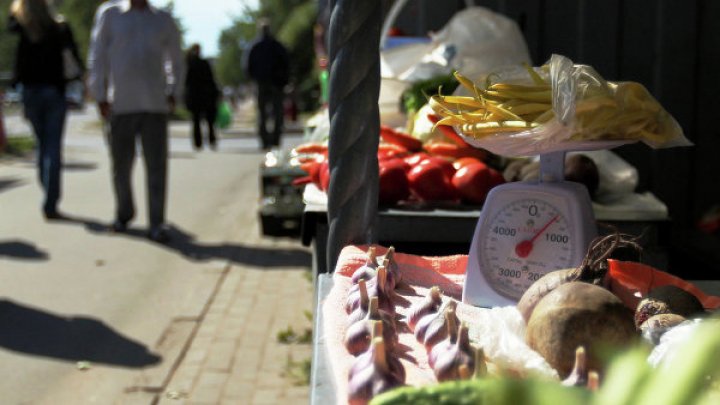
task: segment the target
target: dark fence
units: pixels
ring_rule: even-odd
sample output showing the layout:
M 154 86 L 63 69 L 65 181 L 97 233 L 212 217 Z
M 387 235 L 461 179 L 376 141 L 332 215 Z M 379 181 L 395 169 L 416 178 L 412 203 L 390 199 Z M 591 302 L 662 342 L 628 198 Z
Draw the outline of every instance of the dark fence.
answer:
M 715 92 L 720 90 L 717 77 L 720 72 L 720 30 L 716 28 L 720 15 L 720 0 L 476 0 L 475 4 L 502 13 L 517 21 L 525 36 L 533 62 L 537 65 L 544 63 L 554 53 L 562 54 L 577 62 L 591 65 L 608 80 L 631 80 L 643 83 L 678 121 L 695 147 L 655 151 L 641 144 L 620 147 L 616 151 L 640 170 L 640 190 L 650 190 L 668 205 L 674 222 L 689 226 L 712 205 L 720 203 L 720 160 L 716 157 L 720 147 L 720 127 L 715 123 L 716 113 L 720 113 L 720 99 Z M 465 1 L 410 1 L 397 23 L 420 35 L 423 30 L 440 30 L 454 12 L 465 7 Z
M 642 83 L 679 122 L 688 138 L 694 143 L 694 147 L 653 150 L 643 144 L 623 146 L 614 150 L 638 169 L 640 176 L 639 191 L 649 190 L 668 205 L 672 220 L 671 233 L 676 243 L 682 243 L 683 235 L 712 206 L 720 203 L 720 126 L 715 122 L 720 116 L 719 78 L 720 72 L 720 0 L 476 0 L 474 4 L 489 8 L 516 20 L 524 33 L 534 65 L 542 64 L 554 53 L 562 54 L 577 62 L 591 65 L 608 80 L 630 80 Z M 440 29 L 454 12 L 465 7 L 465 1 L 409 1 L 404 19 L 397 22 L 411 28 Z

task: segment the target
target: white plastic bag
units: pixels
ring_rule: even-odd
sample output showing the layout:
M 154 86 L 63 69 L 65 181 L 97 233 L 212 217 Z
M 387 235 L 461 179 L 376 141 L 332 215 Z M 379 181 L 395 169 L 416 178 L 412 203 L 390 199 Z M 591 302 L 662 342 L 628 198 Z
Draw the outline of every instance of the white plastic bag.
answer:
M 500 368 L 510 370 L 523 376 L 530 376 L 555 380 L 559 378 L 557 371 L 551 367 L 541 355 L 529 347 L 525 341 L 525 322 L 516 306 L 511 306 L 488 308 L 481 308 L 462 303 L 458 303 L 457 314 L 468 326 L 470 339 L 473 344 L 483 349 L 487 358 Z
M 530 61 L 527 45 L 521 32 L 515 21 L 503 15 L 482 7 L 469 7 L 455 14 L 442 30 L 430 35 L 432 41 L 424 43 L 414 43 L 381 50 L 381 77 L 396 79 L 408 82 L 412 82 L 429 79 L 435 76 L 451 74 L 454 70 L 461 70 L 472 77 L 487 74 L 505 66 L 510 66 Z
M 307 120 L 305 124 L 304 142 L 325 142 L 329 140 L 330 126 L 329 111 L 327 107 L 323 107 Z
M 598 189 L 595 195 L 602 196 L 607 196 L 620 195 L 634 193 L 639 181 L 639 176 L 636 168 L 628 163 L 618 155 L 611 151 L 607 150 L 598 150 L 594 151 L 581 152 L 585 155 L 592 159 L 598 168 L 599 180 Z M 570 156 L 575 153 L 569 153 Z
M 448 75 L 457 70 L 473 75 L 485 75 L 504 66 L 519 64 L 530 61 L 527 45 L 521 32 L 515 21 L 503 15 L 482 7 L 469 7 L 456 13 L 440 32 L 431 35 L 431 41 L 426 43 L 415 43 L 384 49 L 380 52 L 381 72 L 380 104 L 381 122 L 391 126 L 401 126 L 405 124 L 400 112 L 400 100 L 403 91 L 413 83 L 443 75 Z
M 431 34 L 432 47 L 417 64 L 404 72 L 398 77 L 403 80 L 410 81 L 425 80 L 439 74 L 449 74 L 456 70 L 460 70 L 472 76 L 487 74 L 504 66 L 515 65 L 530 61 L 527 45 L 517 23 L 512 19 L 483 7 L 468 7 L 454 15 L 442 30 L 435 34 Z
M 683 346 L 692 344 L 693 335 L 703 324 L 712 323 L 720 327 L 720 320 L 711 318 L 701 319 L 699 318 L 686 321 L 674 327 L 663 334 L 658 345 L 654 347 L 648 358 L 648 363 L 654 367 L 658 367 L 665 363 L 671 363 L 673 357 Z

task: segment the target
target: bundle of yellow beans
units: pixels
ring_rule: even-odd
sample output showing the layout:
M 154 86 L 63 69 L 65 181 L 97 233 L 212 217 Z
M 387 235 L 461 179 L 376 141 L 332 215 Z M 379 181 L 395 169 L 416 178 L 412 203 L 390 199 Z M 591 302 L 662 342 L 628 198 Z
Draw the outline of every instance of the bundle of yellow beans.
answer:
M 442 119 L 435 125 L 448 125 L 459 129 L 464 135 L 480 140 L 490 135 L 521 132 L 537 128 L 536 133 L 543 128 L 538 128 L 556 118 L 556 112 L 566 108 L 575 108 L 561 121 L 563 125 L 571 126 L 570 137 L 561 141 L 582 141 L 605 140 L 642 141 L 654 147 L 676 146 L 678 137 L 684 139 L 677 123 L 640 83 L 632 82 L 607 83 L 591 69 L 575 83 L 574 100 L 565 101 L 565 106 L 553 109 L 553 84 L 542 76 L 533 68 L 526 66 L 529 78 L 526 84 L 521 84 L 493 81 L 494 75 L 489 75 L 483 86 L 479 86 L 456 71 L 455 76 L 461 85 L 469 91 L 472 96 L 434 95 L 429 99 L 430 106 Z M 550 68 L 546 65 L 538 70 L 547 72 Z

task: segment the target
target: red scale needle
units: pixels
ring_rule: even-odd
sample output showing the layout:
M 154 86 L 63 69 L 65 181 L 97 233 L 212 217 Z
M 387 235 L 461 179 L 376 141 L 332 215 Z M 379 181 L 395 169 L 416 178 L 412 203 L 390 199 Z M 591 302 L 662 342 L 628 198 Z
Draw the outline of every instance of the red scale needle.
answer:
M 534 241 L 552 224 L 559 218 L 559 215 L 556 215 L 538 231 L 535 234 L 531 239 L 524 240 L 517 244 L 515 248 L 515 252 L 520 258 L 524 258 L 528 257 L 532 250 Z

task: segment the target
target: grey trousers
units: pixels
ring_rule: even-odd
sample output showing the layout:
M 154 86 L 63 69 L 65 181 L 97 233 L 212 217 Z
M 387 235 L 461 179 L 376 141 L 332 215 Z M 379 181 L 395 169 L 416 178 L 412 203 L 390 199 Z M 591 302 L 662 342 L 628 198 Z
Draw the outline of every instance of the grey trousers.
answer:
M 112 161 L 112 173 L 116 204 L 116 220 L 125 223 L 133 219 L 135 214 L 131 180 L 136 151 L 136 139 L 139 134 L 142 147 L 146 173 L 147 185 L 149 224 L 151 229 L 161 226 L 165 220 L 166 183 L 167 171 L 168 145 L 167 115 L 160 113 L 131 113 L 113 115 L 110 124 L 110 149 Z

